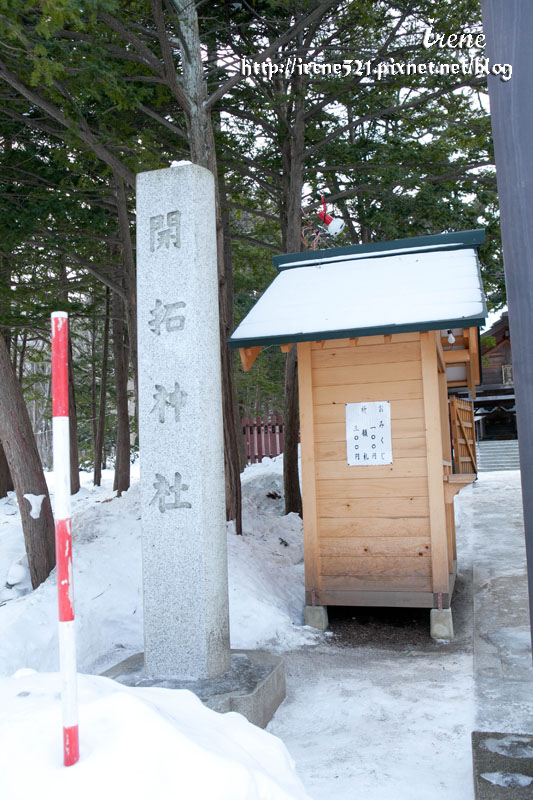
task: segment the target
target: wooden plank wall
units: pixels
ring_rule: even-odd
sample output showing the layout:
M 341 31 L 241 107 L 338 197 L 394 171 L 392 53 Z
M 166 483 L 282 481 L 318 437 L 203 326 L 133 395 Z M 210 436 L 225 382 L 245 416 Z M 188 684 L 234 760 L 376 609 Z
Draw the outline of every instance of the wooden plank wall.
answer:
M 437 335 L 434 331 L 420 333 L 426 429 L 426 445 L 427 449 L 429 513 L 431 532 L 432 566 L 433 592 L 448 594 L 450 572 L 448 560 L 449 556 L 448 522 L 444 494 L 444 439 L 442 429 L 443 394 L 441 390 L 444 384 L 439 381 L 439 372 L 446 381 L 444 363 L 439 363 Z
M 304 510 L 306 545 L 306 580 L 307 596 L 314 589 L 323 604 L 350 604 L 350 592 L 376 599 L 378 593 L 415 592 L 432 592 L 432 557 L 430 535 L 430 515 L 420 333 L 362 337 L 356 341 L 347 339 L 299 345 L 300 395 L 302 407 L 302 447 L 304 494 L 309 492 L 311 498 Z M 345 403 L 391 400 L 393 465 L 349 467 L 346 460 Z M 307 569 L 308 559 L 313 569 Z
M 301 454 L 302 486 L 302 500 L 304 521 L 304 555 L 306 596 L 306 604 L 315 604 L 319 587 L 318 528 L 316 485 L 313 396 L 312 391 L 311 342 L 298 343 L 298 367 L 300 422 Z

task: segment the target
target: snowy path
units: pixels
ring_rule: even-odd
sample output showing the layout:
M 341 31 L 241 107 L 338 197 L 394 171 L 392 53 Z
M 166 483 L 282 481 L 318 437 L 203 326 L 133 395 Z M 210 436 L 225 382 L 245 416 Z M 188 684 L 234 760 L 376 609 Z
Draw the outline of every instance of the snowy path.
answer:
M 357 651 L 343 651 L 335 653 L 304 652 L 292 654 L 287 659 L 289 697 L 267 729 L 283 739 L 296 762 L 297 769 L 310 795 L 316 800 L 363 798 L 369 800 L 463 800 L 473 798 L 470 734 L 474 719 L 472 660 L 471 655 L 455 655 L 438 658 L 415 651 L 391 655 L 368 648 Z
M 359 620 L 357 610 L 353 609 L 354 620 L 332 620 L 333 637 L 311 650 L 286 653 L 289 695 L 268 728 L 286 742 L 306 787 L 314 800 L 353 800 L 427 800 L 473 800 L 471 732 L 475 730 L 530 731 L 533 714 L 533 686 L 519 471 L 482 474 L 476 485 L 463 491 L 457 504 L 459 574 L 453 604 L 456 638 L 452 644 L 433 643 L 429 638 L 428 612 L 414 612 L 412 620 L 376 611 Z M 365 644 L 358 646 L 358 634 Z

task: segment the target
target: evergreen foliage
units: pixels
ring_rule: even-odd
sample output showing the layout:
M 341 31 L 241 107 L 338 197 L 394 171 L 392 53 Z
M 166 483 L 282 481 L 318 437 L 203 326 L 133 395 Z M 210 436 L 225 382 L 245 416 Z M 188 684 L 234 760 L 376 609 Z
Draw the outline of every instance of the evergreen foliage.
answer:
M 218 169 L 224 175 L 225 202 L 230 221 L 236 325 L 276 274 L 270 256 L 288 247 L 289 170 L 295 165 L 294 137 L 300 108 L 304 119 L 301 200 L 307 218 L 314 219 L 323 191 L 348 224 L 335 245 L 485 227 L 488 239 L 480 252 L 490 308 L 501 307 L 505 299 L 494 166 L 484 81 L 470 76 L 456 78 L 426 75 L 356 76 L 353 63 L 370 61 L 373 68 L 384 60 L 452 62 L 463 54 L 420 46 L 425 26 L 447 33 L 480 29 L 480 9 L 477 0 L 377 0 L 334 3 L 291 0 L 226 3 L 197 3 L 207 85 L 213 102 Z M 13 361 L 25 346 L 24 386 L 28 402 L 46 401 L 46 350 L 50 311 L 67 307 L 73 322 L 80 444 L 83 464 L 91 462 L 96 390 L 100 380 L 104 285 L 126 298 L 133 279 L 125 263 L 125 242 L 118 221 L 117 180 L 125 187 L 131 238 L 134 242 L 134 175 L 140 171 L 168 166 L 174 159 L 188 158 L 188 122 L 179 101 L 182 69 L 176 5 L 144 0 L 42 0 L 4 0 L 0 22 L 1 131 L 0 206 L 4 227 L 1 249 L 0 323 L 10 339 Z M 272 347 L 246 376 L 236 364 L 240 413 L 251 414 L 282 410 L 284 357 Z M 243 58 L 262 63 L 268 52 L 273 61 L 293 59 L 337 63 L 352 59 L 352 74 L 295 76 L 235 75 Z M 108 448 L 112 446 L 114 388 L 109 381 Z M 166 27 L 168 52 L 159 33 L 161 23 Z M 319 10 L 312 23 L 297 25 Z

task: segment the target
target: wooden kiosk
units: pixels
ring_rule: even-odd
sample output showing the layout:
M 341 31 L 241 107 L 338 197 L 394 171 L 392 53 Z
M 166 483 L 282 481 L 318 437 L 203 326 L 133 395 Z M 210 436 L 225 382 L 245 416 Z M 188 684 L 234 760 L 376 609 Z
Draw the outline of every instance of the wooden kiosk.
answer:
M 326 628 L 328 605 L 430 607 L 432 636 L 451 639 L 453 632 L 450 604 L 456 573 L 456 557 L 453 497 L 462 487 L 475 480 L 475 459 L 464 458 L 470 471 L 453 471 L 447 387 L 467 385 L 473 394 L 480 379 L 478 327 L 484 323 L 486 312 L 477 253 L 484 231 L 471 231 L 275 257 L 278 275 L 231 337 L 229 345 L 239 348 L 244 369 L 249 369 L 263 346 L 278 344 L 286 351 L 297 342 L 298 356 L 306 597 L 306 623 Z M 465 421 L 471 428 L 458 443 L 473 450 L 473 426 Z

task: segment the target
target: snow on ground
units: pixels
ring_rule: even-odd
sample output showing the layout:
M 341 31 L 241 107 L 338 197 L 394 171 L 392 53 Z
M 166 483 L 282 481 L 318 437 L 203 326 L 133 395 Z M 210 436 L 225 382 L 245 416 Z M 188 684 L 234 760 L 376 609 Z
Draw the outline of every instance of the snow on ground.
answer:
M 60 743 L 61 717 L 59 700 L 60 682 L 58 674 L 29 673 L 24 670 L 9 679 L 0 679 L 0 796 L 12 800 L 26 800 L 30 797 L 85 800 L 119 798 L 134 800 L 169 798 L 240 800 L 304 800 L 308 797 L 294 771 L 291 760 L 282 742 L 233 713 L 222 715 L 207 709 L 193 693 L 159 688 L 127 688 L 107 678 L 81 675 L 78 684 L 81 738 L 80 761 L 67 769 L 63 767 Z
M 265 458 L 262 463 L 248 466 L 243 473 L 243 537 L 228 535 L 228 545 L 231 643 L 234 648 L 254 649 L 265 647 L 277 650 L 285 650 L 316 641 L 319 635 L 311 629 L 303 626 L 304 591 L 303 535 L 301 518 L 294 513 L 284 516 L 282 457 L 271 459 Z
M 287 744 L 306 787 L 314 800 L 428 800 L 473 800 L 471 732 L 475 727 L 475 705 L 471 655 L 455 655 L 452 659 L 414 651 L 403 653 L 385 653 L 376 648 L 362 647 L 356 650 L 336 651 L 334 658 L 322 648 L 317 652 L 292 654 L 288 660 L 288 698 L 267 728 Z
M 102 487 L 93 487 L 88 473 L 81 473 L 82 488 L 72 499 L 75 607 L 77 636 L 78 662 L 81 671 L 91 671 L 106 654 L 134 653 L 142 649 L 143 634 L 142 623 L 140 517 L 138 499 L 138 484 L 120 498 L 113 498 L 111 471 L 105 473 Z M 0 588 L 0 642 L 0 675 L 8 675 L 22 668 L 33 668 L 42 671 L 58 670 L 57 605 L 57 587 L 55 570 L 47 581 L 32 593 L 21 534 L 19 514 L 1 517 L 2 509 L 16 507 L 15 496 L 10 496 L 9 501 L 0 507 Z M 25 578 L 10 589 L 8 574 L 14 565 L 25 567 Z M 49 476 L 51 492 L 53 490 L 53 476 Z M 3 548 L 4 535 L 9 544 Z
M 203 707 L 190 693 L 159 689 L 127 689 L 95 675 L 142 648 L 141 559 L 138 478 L 121 498 L 113 497 L 111 472 L 105 472 L 102 487 L 93 487 L 89 475 L 82 473 L 82 489 L 73 499 L 75 594 L 78 654 L 80 675 L 81 764 L 67 770 L 61 768 L 60 725 L 57 669 L 56 572 L 36 592 L 31 590 L 15 496 L 0 500 L 0 740 L 0 797 L 24 800 L 38 792 L 42 798 L 84 797 L 173 798 L 306 798 L 280 737 L 295 760 L 298 773 L 313 800 L 473 800 L 471 731 L 480 725 L 472 642 L 472 568 L 476 561 L 485 568 L 493 558 L 498 570 L 520 572 L 520 473 L 485 473 L 456 499 L 460 574 L 454 603 L 457 637 L 451 645 L 430 641 L 428 621 L 407 623 L 401 640 L 388 641 L 378 621 L 374 639 L 342 641 L 335 629 L 323 635 L 303 626 L 303 572 L 302 521 L 295 515 L 283 516 L 281 457 L 246 468 L 243 474 L 243 538 L 228 525 L 230 611 L 232 647 L 273 649 L 285 654 L 288 695 L 265 734 L 234 714 L 218 715 Z M 498 627 L 498 646 L 505 657 L 527 647 L 525 627 Z M 517 696 L 508 731 L 525 731 L 532 703 Z M 513 692 L 515 681 L 507 681 L 507 690 Z
M 104 471 L 102 487 L 93 487 L 89 473 L 81 473 L 82 488 L 72 499 L 75 607 L 77 637 L 78 664 L 80 671 L 101 672 L 129 655 L 143 650 L 140 498 L 137 467 L 133 472 L 132 488 L 118 499 L 112 491 L 113 471 Z M 232 525 L 228 526 L 229 582 L 232 648 L 287 649 L 315 641 L 317 636 L 310 628 L 303 628 L 303 552 L 301 519 L 295 514 L 283 516 L 281 460 L 278 458 L 245 470 L 243 484 L 243 537 L 236 536 Z M 0 642 L 0 675 L 8 675 L 25 667 L 50 671 L 58 669 L 57 624 L 57 588 L 55 572 L 35 592 L 31 591 L 17 505 L 13 492 L 0 503 Z M 53 475 L 47 475 L 48 480 L 53 502 Z M 19 582 L 12 586 L 13 573 L 18 573 Z M 269 491 L 278 497 L 267 498 Z
M 0 642 L 0 751 L 0 797 L 25 800 L 38 791 L 43 798 L 75 796 L 79 798 L 128 796 L 129 800 L 173 797 L 284 800 L 307 797 L 283 743 L 235 714 L 219 715 L 205 708 L 192 693 L 157 689 L 127 689 L 106 678 L 80 675 L 81 764 L 66 771 L 61 767 L 59 679 L 58 670 L 57 589 L 55 570 L 44 584 L 32 592 L 16 500 L 13 493 L 0 502 Z M 101 488 L 93 486 L 89 474 L 81 473 L 82 488 L 72 499 L 75 607 L 78 666 L 80 672 L 98 673 L 143 648 L 139 490 L 137 471 L 131 489 L 118 499 L 112 491 L 113 472 L 104 472 Z M 230 609 L 233 647 L 284 649 L 315 642 L 318 634 L 303 625 L 303 565 L 302 524 L 298 515 L 283 516 L 280 502 L 281 466 L 279 459 L 246 473 L 244 492 L 244 536 L 237 536 L 232 525 L 228 527 Z M 48 476 L 53 503 L 53 474 Z M 101 789 L 104 782 L 109 788 L 104 796 Z M 28 668 L 39 671 L 26 675 Z

